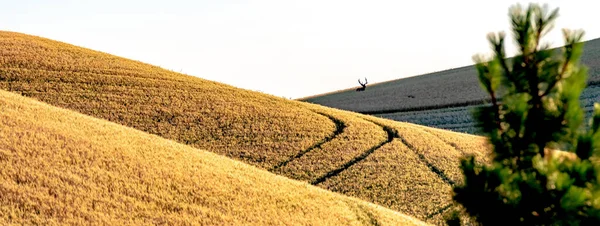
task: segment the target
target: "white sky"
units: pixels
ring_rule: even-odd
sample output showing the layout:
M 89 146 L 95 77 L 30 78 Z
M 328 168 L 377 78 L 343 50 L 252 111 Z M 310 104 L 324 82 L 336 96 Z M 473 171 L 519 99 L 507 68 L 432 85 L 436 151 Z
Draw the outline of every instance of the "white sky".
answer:
M 472 64 L 473 54 L 490 52 L 486 37 L 487 32 L 508 31 L 508 7 L 518 2 L 526 5 L 529 1 L 454 0 L 424 1 L 376 0 L 367 1 L 339 0 L 259 0 L 251 1 L 233 0 L 195 1 L 173 0 L 166 1 L 118 0 L 89 1 L 83 0 L 22 0 L 14 1 L 0 0 L 0 29 L 41 36 L 160 66 L 164 68 L 239 87 L 289 98 L 297 98 L 357 86 L 357 78 L 368 77 L 370 84 Z M 552 0 L 539 3 L 548 3 L 551 8 L 561 8 L 555 30 L 546 39 L 557 45 L 562 44 L 560 28 L 585 29 L 585 40 L 600 37 L 600 1 Z

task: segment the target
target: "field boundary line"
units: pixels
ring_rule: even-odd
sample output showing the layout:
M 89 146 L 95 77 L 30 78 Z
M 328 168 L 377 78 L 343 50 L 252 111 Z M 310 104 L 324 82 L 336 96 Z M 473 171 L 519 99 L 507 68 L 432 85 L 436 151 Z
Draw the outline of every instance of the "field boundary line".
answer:
M 334 139 L 338 136 L 343 133 L 346 126 L 343 121 L 340 120 L 332 116 L 322 113 L 315 112 L 315 113 L 326 117 L 333 121 L 336 127 L 336 128 L 332 134 L 326 137 L 322 140 L 314 144 L 308 148 L 299 152 L 295 155 L 279 163 L 273 167 L 272 167 L 270 171 L 274 171 L 280 168 L 285 166 L 290 162 L 303 156 L 307 153 L 315 149 L 319 148 L 324 144 L 329 142 Z
M 344 165 L 325 174 L 312 181 L 310 184 L 313 185 L 317 185 L 323 182 L 332 177 L 336 176 L 340 173 L 352 166 L 363 160 L 378 149 L 387 144 L 391 142 L 398 137 L 397 132 L 393 129 L 391 127 L 385 126 L 375 122 L 361 118 L 363 120 L 368 121 L 377 125 L 381 127 L 387 133 L 388 139 L 364 152 L 360 155 L 345 163 Z
M 492 101 L 488 98 L 474 100 L 459 102 L 436 105 L 417 106 L 413 107 L 380 110 L 354 111 L 357 113 L 369 115 L 389 114 L 396 113 L 415 112 L 431 110 L 436 110 L 450 108 L 477 106 L 482 105 L 488 104 Z M 600 80 L 593 80 L 588 82 L 586 88 L 596 87 L 600 87 Z M 498 98 L 498 101 L 501 101 L 501 98 Z
M 355 111 L 358 113 L 369 115 L 388 114 L 397 113 L 412 112 L 416 112 L 430 110 L 434 110 L 450 108 L 463 107 L 475 106 L 482 105 L 487 103 L 491 100 L 485 99 L 480 100 L 476 100 L 461 102 L 445 104 L 437 105 L 421 106 L 404 108 L 396 109 L 383 110 L 361 111 Z

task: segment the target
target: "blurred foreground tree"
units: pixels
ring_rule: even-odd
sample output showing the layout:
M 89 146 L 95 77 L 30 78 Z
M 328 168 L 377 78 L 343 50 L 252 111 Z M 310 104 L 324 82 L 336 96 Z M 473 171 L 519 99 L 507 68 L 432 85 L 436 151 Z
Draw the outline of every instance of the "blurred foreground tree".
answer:
M 563 30 L 565 45 L 560 52 L 550 49 L 549 45 L 541 43 L 541 38 L 550 31 L 558 14 L 558 9 L 549 10 L 547 5 L 531 4 L 526 8 L 518 4 L 511 7 L 509 13 L 513 34 L 519 51 L 515 57 L 507 60 L 504 48 L 505 36 L 503 32 L 487 35 L 493 51 L 493 56 L 488 58 L 480 55 L 474 57 L 481 85 L 491 98 L 491 105 L 480 108 L 476 114 L 477 120 L 483 124 L 483 132 L 488 137 L 493 148 L 492 162 L 485 164 L 477 163 L 472 155 L 460 161 L 465 180 L 463 184 L 454 188 L 453 198 L 463 212 L 463 216 L 468 214 L 477 224 L 488 225 L 600 225 L 600 171 L 598 159 L 600 155 L 600 105 L 594 104 L 594 116 L 589 126 L 583 126 L 584 113 L 579 102 L 580 94 L 586 85 L 587 69 L 578 62 L 583 49 L 583 31 Z M 459 224 L 458 215 L 455 211 L 447 222 L 451 224 Z

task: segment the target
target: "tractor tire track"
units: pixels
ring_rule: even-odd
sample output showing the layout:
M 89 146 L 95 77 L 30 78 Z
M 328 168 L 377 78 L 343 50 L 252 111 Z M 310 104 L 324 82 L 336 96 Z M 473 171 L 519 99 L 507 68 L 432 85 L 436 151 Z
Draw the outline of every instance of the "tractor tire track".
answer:
M 430 213 L 430 214 L 426 216 L 425 220 L 427 220 L 431 219 L 436 216 L 445 212 L 450 209 L 450 208 L 454 206 L 454 204 L 449 204 L 445 206 L 432 213 Z
M 332 116 L 321 113 L 316 113 L 318 114 L 326 117 L 333 121 L 336 127 L 335 131 L 329 136 L 328 136 L 319 142 L 306 149 L 299 152 L 295 155 L 286 160 L 279 163 L 270 169 L 270 171 L 274 171 L 280 168 L 285 166 L 290 162 L 303 156 L 307 153 L 315 149 L 319 148 L 324 144 L 334 139 L 339 135 L 343 133 L 346 126 L 342 121 Z
M 397 132 L 391 128 L 372 121 L 366 120 L 373 123 L 381 127 L 387 133 L 388 139 L 379 144 L 362 153 L 362 154 L 347 162 L 339 168 L 332 170 L 316 179 L 311 182 L 311 185 L 317 185 L 325 181 L 330 178 L 335 176 L 352 166 L 366 158 L 376 150 L 389 143 L 393 141 L 394 138 L 398 137 Z
M 428 168 L 445 182 L 451 186 L 452 187 L 456 186 L 456 182 L 449 178 L 443 171 L 439 169 L 428 161 L 427 160 L 424 155 L 417 151 L 418 150 L 403 137 L 400 135 L 398 135 L 399 138 L 403 143 L 405 145 L 412 151 L 416 154 L 417 154 L 420 159 Z M 445 206 L 430 214 L 426 216 L 425 220 L 431 219 L 432 218 L 444 212 L 448 209 L 455 205 L 449 204 Z M 441 140 L 439 137 L 435 137 L 437 138 Z M 427 131 L 422 130 L 422 131 L 427 132 Z
M 455 182 L 446 175 L 443 171 L 439 169 L 428 161 L 427 160 L 424 155 L 417 151 L 417 149 L 405 139 L 405 138 L 398 134 L 398 138 L 411 150 L 416 154 L 417 154 L 421 161 L 433 172 L 437 175 L 445 182 L 453 187 L 455 186 L 456 182 Z
M 465 152 L 465 151 L 460 148 L 454 143 L 445 141 L 445 140 L 440 137 L 440 135 L 431 132 L 426 130 L 421 130 L 427 133 L 432 135 L 444 143 L 452 147 L 463 155 L 467 154 Z M 428 215 L 427 215 L 425 219 L 427 220 L 431 219 L 436 216 L 445 212 L 449 209 L 455 205 L 453 204 L 449 204 L 447 205 Z M 452 183 L 448 183 L 452 186 L 456 185 L 455 184 L 455 182 L 451 180 L 448 177 L 448 180 Z

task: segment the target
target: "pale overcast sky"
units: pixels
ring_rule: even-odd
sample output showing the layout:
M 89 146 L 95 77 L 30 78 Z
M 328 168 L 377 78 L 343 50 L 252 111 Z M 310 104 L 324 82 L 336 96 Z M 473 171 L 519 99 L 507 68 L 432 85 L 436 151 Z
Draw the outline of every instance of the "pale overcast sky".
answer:
M 508 31 L 508 7 L 518 2 L 526 5 L 529 1 L 440 0 L 435 1 L 365 0 L 269 0 L 226 0 L 200 1 L 100 0 L 96 1 L 76 0 L 0 0 L 0 29 L 41 36 L 160 66 L 164 68 L 239 87 L 289 98 L 297 98 L 357 86 L 357 79 L 367 77 L 371 84 L 456 67 L 471 65 L 473 54 L 490 52 L 485 34 L 494 31 Z M 549 4 L 550 8 L 560 7 L 560 14 L 554 31 L 547 40 L 557 45 L 562 44 L 560 28 L 585 29 L 587 40 L 600 37 L 600 3 L 596 0 L 553 0 L 539 2 Z

